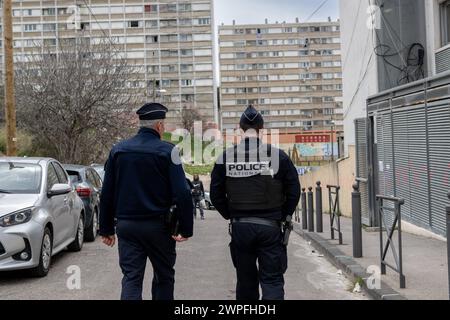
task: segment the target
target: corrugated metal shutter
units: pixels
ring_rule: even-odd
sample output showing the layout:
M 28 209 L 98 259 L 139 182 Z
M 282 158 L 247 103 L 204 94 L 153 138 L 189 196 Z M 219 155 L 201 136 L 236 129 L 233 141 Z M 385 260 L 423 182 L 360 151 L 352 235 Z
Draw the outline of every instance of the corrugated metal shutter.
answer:
M 393 163 L 392 142 L 392 130 L 391 113 L 382 113 L 377 118 L 377 125 L 376 123 L 377 131 L 377 154 L 379 163 L 378 166 L 379 173 L 378 177 L 379 187 L 379 194 L 386 196 L 395 196 L 394 185 Z M 394 215 L 393 212 L 385 211 L 385 219 L 386 223 L 392 224 Z M 393 208 L 393 204 L 389 202 L 383 206 Z
M 405 217 L 411 218 L 410 204 L 411 200 L 410 179 L 410 158 L 408 132 L 408 111 L 393 112 L 394 133 L 395 153 L 395 162 L 394 160 L 396 175 L 397 197 L 403 198 L 406 202 L 402 207 L 402 215 Z
M 417 106 L 413 109 L 407 111 L 408 117 L 409 164 L 411 196 L 410 201 L 411 214 L 410 215 L 412 221 L 417 224 L 428 228 L 430 223 L 429 212 L 429 199 L 428 188 L 429 184 L 428 177 L 427 152 L 426 114 L 424 106 Z M 397 188 L 401 189 L 401 184 L 397 183 Z M 397 150 L 398 145 L 395 145 L 395 149 Z
M 355 119 L 356 145 L 356 173 L 357 177 L 367 179 L 368 177 L 368 171 L 367 166 L 368 162 L 367 151 L 367 119 Z M 368 183 L 360 183 L 361 203 L 361 208 L 362 222 L 367 225 L 370 225 L 369 211 L 368 198 Z
M 431 191 L 431 201 L 432 219 L 431 224 L 432 230 L 442 235 L 446 235 L 446 225 L 445 208 L 448 203 L 447 193 L 450 189 L 450 125 L 450 99 L 428 105 L 428 112 L 429 141 L 430 159 Z

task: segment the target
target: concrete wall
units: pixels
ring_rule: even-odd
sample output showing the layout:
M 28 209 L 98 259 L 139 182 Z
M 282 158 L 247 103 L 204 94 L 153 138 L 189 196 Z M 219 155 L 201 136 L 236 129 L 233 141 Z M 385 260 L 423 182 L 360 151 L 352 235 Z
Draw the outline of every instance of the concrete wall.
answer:
M 313 187 L 315 192 L 316 181 L 320 181 L 323 189 L 323 206 L 324 212 L 329 212 L 328 190 L 325 186 L 330 185 L 337 185 L 341 186 L 340 193 L 340 208 L 343 215 L 350 217 L 351 215 L 351 194 L 353 190 L 352 187 L 355 181 L 355 146 L 349 146 L 349 155 L 348 157 L 321 167 L 314 171 L 300 177 L 300 181 L 302 188 L 306 188 L 308 192 L 308 187 Z
M 372 30 L 367 27 L 367 23 L 371 16 L 368 12 L 368 1 L 354 0 L 340 0 L 341 30 L 342 57 L 343 73 L 343 101 L 344 123 L 344 134 L 345 154 L 348 155 L 349 150 L 349 146 L 355 144 L 355 135 L 354 120 L 358 118 L 362 118 L 366 116 L 366 100 L 369 96 L 378 92 L 377 65 L 373 47 Z

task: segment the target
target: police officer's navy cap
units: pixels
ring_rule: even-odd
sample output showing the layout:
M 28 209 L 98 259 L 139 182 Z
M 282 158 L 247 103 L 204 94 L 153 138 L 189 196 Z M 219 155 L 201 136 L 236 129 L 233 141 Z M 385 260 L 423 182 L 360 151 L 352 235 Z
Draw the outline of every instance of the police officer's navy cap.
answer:
M 251 104 L 244 112 L 241 117 L 240 122 L 241 128 L 243 125 L 256 126 L 262 128 L 264 125 L 264 120 L 261 114 L 260 114 Z
M 166 117 L 166 112 L 167 114 L 168 110 L 166 107 L 161 104 L 157 103 L 147 103 L 139 109 L 136 113 L 139 117 L 140 120 L 154 120 L 165 119 Z

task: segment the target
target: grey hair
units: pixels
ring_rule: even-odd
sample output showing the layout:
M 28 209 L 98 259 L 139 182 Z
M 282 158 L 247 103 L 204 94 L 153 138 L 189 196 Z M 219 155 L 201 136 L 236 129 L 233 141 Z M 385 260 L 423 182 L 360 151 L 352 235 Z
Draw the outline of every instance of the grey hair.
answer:
M 155 129 L 155 128 L 159 122 L 160 122 L 164 121 L 160 119 L 156 120 L 140 120 L 140 127 L 143 128 L 148 128 Z

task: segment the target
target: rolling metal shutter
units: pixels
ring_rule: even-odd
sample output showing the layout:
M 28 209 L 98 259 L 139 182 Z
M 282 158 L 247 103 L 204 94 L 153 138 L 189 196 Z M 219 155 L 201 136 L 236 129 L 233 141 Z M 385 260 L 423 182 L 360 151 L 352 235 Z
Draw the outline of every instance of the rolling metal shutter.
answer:
M 439 73 L 441 73 L 450 70 L 450 48 L 448 48 L 443 50 L 442 50 L 437 53 L 436 54 L 436 72 Z
M 367 151 L 367 122 L 365 118 L 363 119 L 355 119 L 356 145 L 356 174 L 358 178 L 368 179 L 368 171 L 367 166 L 368 162 Z M 361 219 L 363 224 L 370 225 L 369 209 L 368 200 L 368 184 L 360 182 L 361 204 Z
M 393 171 L 394 167 L 393 159 L 392 136 L 392 130 L 391 113 L 380 113 L 377 117 L 377 121 L 376 125 L 377 131 L 376 135 L 377 139 L 378 172 L 378 180 L 379 184 L 378 186 L 379 194 L 392 197 L 396 196 L 394 186 L 394 175 Z M 385 211 L 385 222 L 391 224 L 393 221 L 394 213 L 389 211 Z M 383 206 L 392 208 L 395 206 L 389 202 Z
M 411 174 L 410 165 L 410 158 L 408 132 L 408 112 L 406 111 L 393 112 L 394 135 L 395 151 L 395 160 L 394 160 L 396 176 L 397 196 L 404 199 L 405 203 L 402 207 L 402 215 L 405 217 L 411 218 L 410 204 L 411 200 L 410 183 Z
M 408 119 L 408 139 L 409 157 L 410 187 L 410 219 L 418 225 L 425 227 L 429 227 L 430 222 L 429 209 L 429 187 L 428 172 L 427 149 L 426 115 L 425 108 L 422 104 L 421 106 L 415 106 L 414 109 L 407 111 Z M 402 184 L 398 183 L 397 188 L 402 188 Z M 398 145 L 395 145 L 397 151 Z
M 431 188 L 431 226 L 432 230 L 440 234 L 445 235 L 446 231 L 446 225 L 445 208 L 448 203 L 447 193 L 450 189 L 450 125 L 450 100 L 444 100 L 435 103 L 429 104 L 428 109 L 429 148 L 430 152 L 430 166 Z

